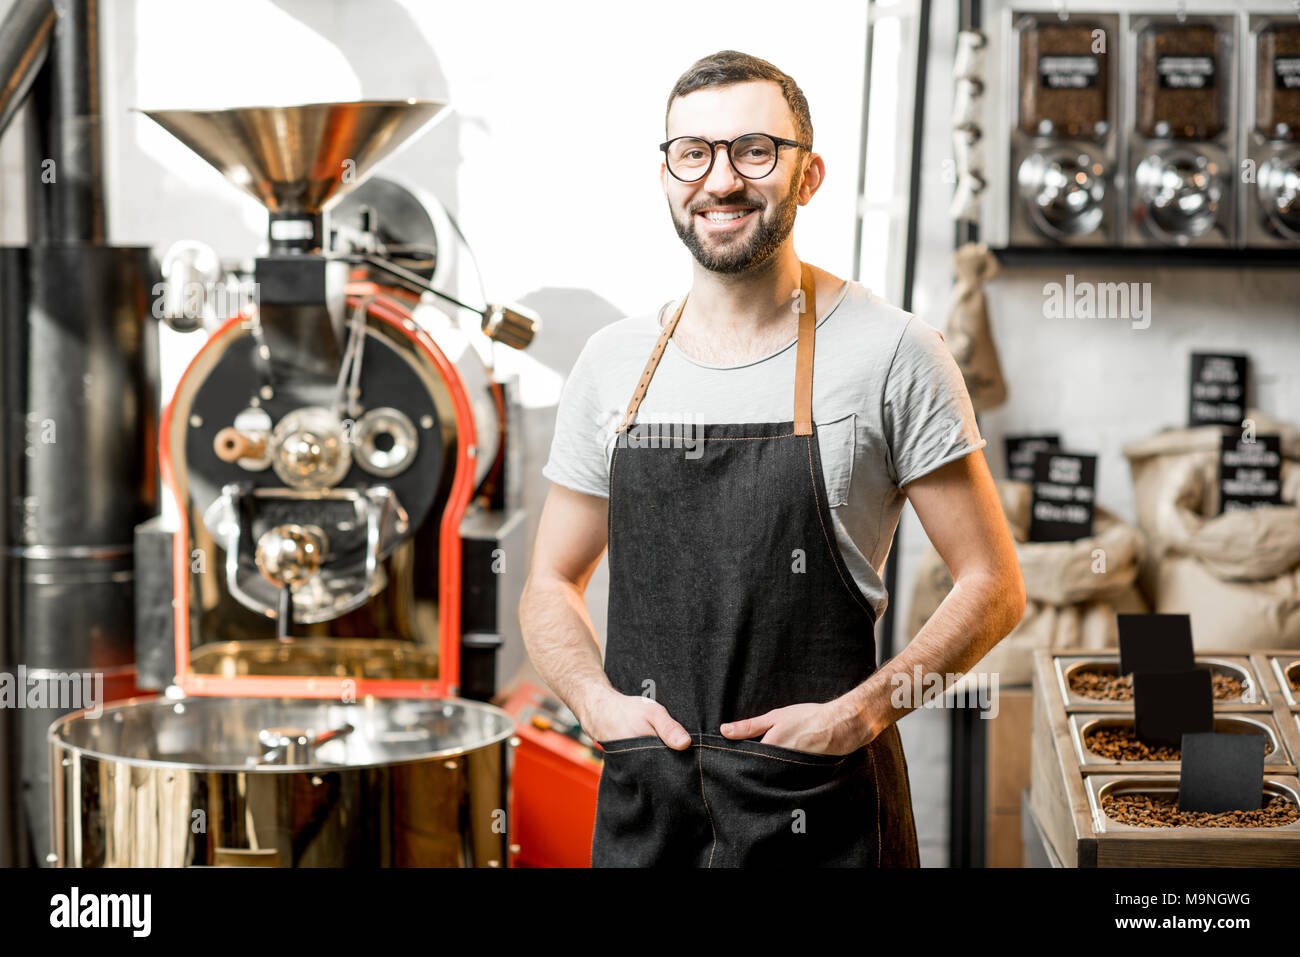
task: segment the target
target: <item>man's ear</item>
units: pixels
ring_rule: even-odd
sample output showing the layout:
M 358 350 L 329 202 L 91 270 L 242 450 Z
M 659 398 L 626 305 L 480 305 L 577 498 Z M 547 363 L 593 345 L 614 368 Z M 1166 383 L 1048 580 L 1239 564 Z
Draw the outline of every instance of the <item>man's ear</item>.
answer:
M 667 175 L 666 162 L 662 161 L 660 163 L 660 176 L 661 188 L 665 196 L 667 196 Z
M 810 153 L 803 172 L 803 177 L 798 195 L 798 205 L 806 205 L 825 180 L 825 166 L 822 157 L 815 153 Z

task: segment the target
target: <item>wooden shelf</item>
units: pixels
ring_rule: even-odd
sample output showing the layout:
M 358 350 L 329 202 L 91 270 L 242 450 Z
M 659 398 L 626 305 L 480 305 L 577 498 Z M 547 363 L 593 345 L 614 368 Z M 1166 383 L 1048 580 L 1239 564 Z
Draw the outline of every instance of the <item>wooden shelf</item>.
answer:
M 1025 246 L 1009 246 L 991 250 L 1002 266 L 1095 266 L 1227 268 L 1231 269 L 1300 267 L 1300 248 L 1261 248 L 1243 249 L 1195 247 L 1185 249 L 1136 247 L 1062 246 L 1029 247 Z

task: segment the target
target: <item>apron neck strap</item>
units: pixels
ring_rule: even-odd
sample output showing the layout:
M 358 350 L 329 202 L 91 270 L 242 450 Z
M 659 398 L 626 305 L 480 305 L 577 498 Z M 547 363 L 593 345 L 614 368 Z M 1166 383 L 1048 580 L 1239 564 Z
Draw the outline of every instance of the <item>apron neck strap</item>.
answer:
M 795 435 L 807 436 L 812 434 L 812 421 L 811 414 L 813 358 L 816 321 L 816 297 L 814 277 L 809 266 L 801 262 L 801 294 L 794 304 L 799 311 L 794 408 Z M 622 432 L 630 428 L 669 340 L 684 310 L 689 292 L 665 325 L 648 360 L 617 432 Z
M 810 267 L 805 263 L 801 263 L 801 294 L 796 304 L 799 308 L 799 322 L 797 346 L 794 412 L 795 435 L 812 436 L 812 383 L 816 318 L 816 299 L 815 282 Z

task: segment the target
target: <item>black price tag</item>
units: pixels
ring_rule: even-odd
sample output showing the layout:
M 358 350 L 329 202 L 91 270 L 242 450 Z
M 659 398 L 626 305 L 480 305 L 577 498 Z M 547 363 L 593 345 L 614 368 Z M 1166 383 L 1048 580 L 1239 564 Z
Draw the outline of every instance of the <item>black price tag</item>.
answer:
M 1300 57 L 1292 56 L 1279 56 L 1274 59 L 1274 81 L 1275 89 L 1282 90 L 1300 90 Z
M 1052 90 L 1063 89 L 1071 90 L 1096 88 L 1101 71 L 1101 66 L 1098 56 L 1089 54 L 1042 55 L 1039 60 L 1039 69 L 1040 83 L 1043 88 Z
M 1247 510 L 1266 505 L 1281 505 L 1281 439 L 1279 435 L 1257 435 L 1252 443 L 1229 434 L 1225 434 L 1221 441 L 1219 479 L 1219 513 L 1241 510 Z
M 1156 67 L 1159 87 L 1163 89 L 1186 89 L 1201 90 L 1214 88 L 1216 84 L 1216 66 L 1215 57 L 1208 55 L 1166 55 L 1157 58 Z
M 1208 668 L 1178 672 L 1137 672 L 1133 675 L 1135 730 L 1138 739 L 1149 746 L 1180 747 L 1184 734 L 1213 731 L 1213 706 L 1212 677 Z
M 1189 671 L 1195 668 L 1190 616 L 1186 614 L 1141 614 L 1121 613 L 1116 615 L 1120 655 L 1119 675 L 1141 672 L 1178 672 Z
M 1008 479 L 1030 483 L 1034 481 L 1034 457 L 1038 451 L 1060 450 L 1060 436 L 1055 434 L 1043 434 L 1041 435 L 1008 435 L 1004 439 Z
M 1238 429 L 1245 416 L 1247 396 L 1248 356 L 1242 355 L 1192 353 L 1189 397 L 1189 425 L 1193 427 L 1204 425 L 1230 425 Z
M 1266 739 L 1263 734 L 1187 733 L 1182 739 L 1178 810 L 1185 811 L 1219 813 L 1238 810 L 1245 811 L 1260 810 L 1262 800 Z
M 1034 454 L 1033 490 L 1029 536 L 1030 542 L 1072 541 L 1091 535 L 1094 512 L 1096 456 L 1047 451 Z

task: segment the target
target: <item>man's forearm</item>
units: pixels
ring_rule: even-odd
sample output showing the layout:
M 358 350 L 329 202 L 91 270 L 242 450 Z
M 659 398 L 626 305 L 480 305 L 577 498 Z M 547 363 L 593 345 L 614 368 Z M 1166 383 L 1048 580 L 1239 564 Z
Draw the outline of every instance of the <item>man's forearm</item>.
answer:
M 605 674 L 596 635 L 582 593 L 575 585 L 556 579 L 529 580 L 519 605 L 519 618 L 525 647 L 534 666 L 548 685 L 574 713 L 584 727 L 589 724 L 589 710 L 601 697 L 614 691 Z
M 895 695 L 896 675 L 911 689 L 917 665 L 924 676 L 968 673 L 1020 620 L 1024 609 L 1023 591 L 996 577 L 970 576 L 958 581 L 925 625 L 905 648 L 868 679 L 840 699 L 863 723 L 863 730 L 871 739 L 921 704 L 921 689 L 917 688 L 907 695 Z

